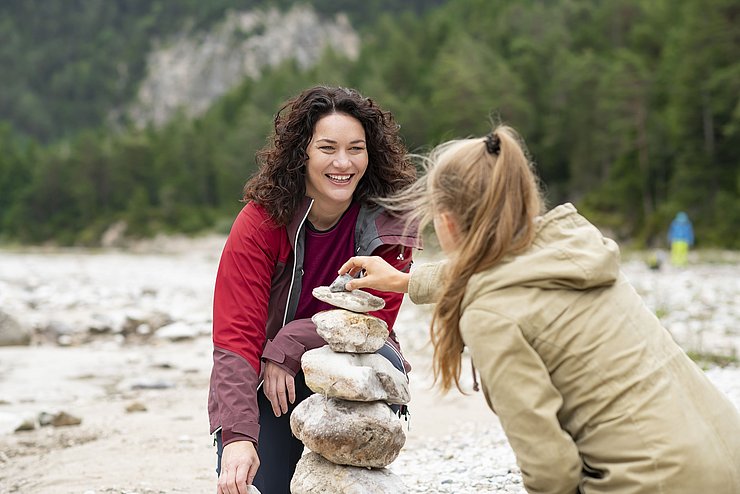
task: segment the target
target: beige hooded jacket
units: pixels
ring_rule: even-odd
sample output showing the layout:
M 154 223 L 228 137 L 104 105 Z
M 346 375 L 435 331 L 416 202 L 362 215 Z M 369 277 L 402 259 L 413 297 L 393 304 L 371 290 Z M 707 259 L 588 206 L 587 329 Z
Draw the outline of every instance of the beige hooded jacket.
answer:
M 463 304 L 459 330 L 481 376 L 486 401 L 498 416 L 517 458 L 528 493 L 704 493 L 721 494 L 740 493 L 740 415 L 734 405 L 715 387 L 677 345 L 619 271 L 619 250 L 568 203 L 539 218 L 535 243 L 528 250 L 470 278 Z M 433 303 L 443 270 L 443 263 L 416 267 L 411 276 L 409 294 L 414 303 Z

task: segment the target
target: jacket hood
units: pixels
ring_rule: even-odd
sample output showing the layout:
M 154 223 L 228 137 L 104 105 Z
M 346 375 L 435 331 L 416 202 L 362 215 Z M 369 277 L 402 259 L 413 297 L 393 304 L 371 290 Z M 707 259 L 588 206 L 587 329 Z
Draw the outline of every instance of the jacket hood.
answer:
M 492 268 L 472 276 L 468 286 L 467 300 L 483 291 L 496 290 L 512 286 L 534 287 L 545 289 L 571 289 L 580 290 L 613 285 L 619 276 L 619 248 L 614 241 L 603 236 L 599 230 L 580 215 L 572 204 L 566 203 L 555 208 L 536 220 L 536 236 L 532 246 L 522 253 L 508 257 Z

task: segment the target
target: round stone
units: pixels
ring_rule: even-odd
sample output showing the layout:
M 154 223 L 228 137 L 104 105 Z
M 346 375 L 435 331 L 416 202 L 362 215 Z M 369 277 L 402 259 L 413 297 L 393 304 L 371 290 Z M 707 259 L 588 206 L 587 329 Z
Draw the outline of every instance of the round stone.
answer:
M 378 401 L 374 402 L 364 403 L 328 398 L 318 393 L 310 396 L 296 406 L 290 417 L 290 424 L 293 434 L 311 450 L 335 464 L 361 467 L 382 468 L 393 462 L 397 457 L 406 440 L 401 421 L 387 404 Z
M 318 333 L 329 345 L 334 352 L 362 353 L 374 353 L 383 346 L 388 337 L 388 330 L 387 325 L 383 320 L 367 314 L 354 312 L 343 309 L 335 309 L 319 312 L 312 317 L 312 321 L 316 324 Z

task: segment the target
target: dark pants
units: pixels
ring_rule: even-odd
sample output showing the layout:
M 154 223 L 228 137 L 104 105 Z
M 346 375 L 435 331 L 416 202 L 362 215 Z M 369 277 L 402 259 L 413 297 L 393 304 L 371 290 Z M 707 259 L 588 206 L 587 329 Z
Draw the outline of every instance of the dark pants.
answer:
M 260 465 L 253 483 L 262 493 L 277 494 L 290 494 L 289 486 L 298 461 L 302 455 L 304 446 L 301 441 L 294 437 L 290 428 L 290 415 L 295 407 L 302 401 L 313 393 L 306 385 L 304 375 L 302 371 L 295 376 L 296 402 L 289 406 L 288 413 L 275 418 L 271 404 L 260 387 L 257 394 L 259 411 L 260 415 L 259 420 L 260 428 L 258 454 L 260 459 Z M 404 372 L 403 362 L 395 351 L 387 343 L 377 352 L 389 360 L 395 367 Z M 217 460 L 217 474 L 220 474 L 221 458 L 223 449 L 220 429 L 216 434 Z M 400 406 L 394 405 L 390 407 L 398 414 Z

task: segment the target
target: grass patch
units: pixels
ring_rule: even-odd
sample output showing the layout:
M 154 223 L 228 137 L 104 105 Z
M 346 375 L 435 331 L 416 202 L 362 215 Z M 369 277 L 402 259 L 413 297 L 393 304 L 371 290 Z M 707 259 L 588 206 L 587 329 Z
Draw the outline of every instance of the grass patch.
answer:
M 736 265 L 740 264 L 740 251 L 736 250 L 702 248 L 700 249 L 690 249 L 689 254 L 689 266 L 706 264 L 715 265 Z M 661 251 L 665 257 L 664 262 L 666 266 L 670 266 L 670 247 L 665 247 L 658 249 L 651 249 L 635 248 L 629 245 L 624 245 L 620 244 L 621 259 L 623 262 L 640 261 L 648 264 L 658 251 Z
M 740 359 L 735 355 L 723 355 L 711 353 L 691 351 L 687 351 L 687 355 L 704 370 L 705 370 L 711 367 L 718 367 L 723 368 L 732 366 L 735 367 L 740 363 Z
M 669 313 L 667 309 L 662 307 L 659 307 L 655 310 L 655 314 L 658 319 L 662 319 L 668 315 Z

